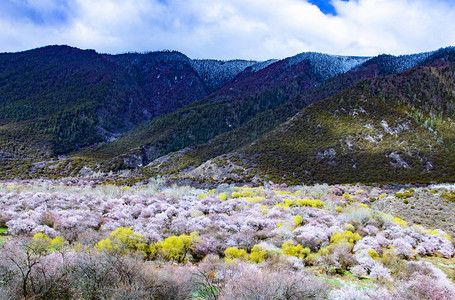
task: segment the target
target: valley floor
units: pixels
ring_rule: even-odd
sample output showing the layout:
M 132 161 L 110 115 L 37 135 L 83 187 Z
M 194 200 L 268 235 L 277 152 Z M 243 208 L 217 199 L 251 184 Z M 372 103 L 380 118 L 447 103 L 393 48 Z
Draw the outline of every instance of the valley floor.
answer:
M 166 185 L 159 179 L 130 187 L 100 184 L 88 179 L 5 181 L 0 183 L 0 299 L 308 299 L 455 299 L 455 246 L 455 185 L 445 184 L 425 186 L 385 186 L 337 185 L 291 186 L 270 184 L 257 187 L 240 187 L 224 184 L 210 190 Z

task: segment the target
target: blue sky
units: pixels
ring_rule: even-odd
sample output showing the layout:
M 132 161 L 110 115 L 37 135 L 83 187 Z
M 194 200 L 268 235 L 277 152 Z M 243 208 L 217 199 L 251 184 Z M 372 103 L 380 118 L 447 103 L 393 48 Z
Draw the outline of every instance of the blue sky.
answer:
M 336 16 L 337 14 L 337 13 L 334 6 L 333 5 L 330 0 L 309 0 L 308 2 L 311 4 L 315 5 L 319 8 L 322 13 L 326 14 L 330 14 Z M 348 2 L 348 0 L 345 0 L 343 1 Z
M 446 0 L 210 0 L 17 0 L 0 0 L 0 52 L 20 51 L 51 44 L 66 44 L 85 49 L 94 49 L 99 52 L 120 53 L 131 51 L 143 52 L 167 49 L 178 50 L 193 58 L 206 58 L 229 59 L 238 58 L 262 60 L 272 58 L 282 58 L 306 51 L 314 51 L 335 54 L 350 55 L 405 54 L 433 50 L 455 44 L 455 1 Z

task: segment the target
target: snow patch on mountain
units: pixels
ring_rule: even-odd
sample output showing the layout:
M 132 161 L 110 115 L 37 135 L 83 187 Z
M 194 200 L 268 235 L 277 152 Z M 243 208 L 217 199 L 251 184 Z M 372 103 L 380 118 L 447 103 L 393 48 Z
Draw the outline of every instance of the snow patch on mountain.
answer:
M 436 52 L 435 51 L 429 52 L 407 55 L 394 56 L 392 55 L 382 54 L 369 60 L 367 63 L 377 63 L 385 74 L 396 74 L 420 65 L 432 55 Z
M 311 52 L 305 52 L 286 59 L 285 60 L 285 67 L 291 67 L 304 61 L 308 61 L 312 69 L 314 74 L 317 74 L 317 76 L 321 76 L 322 80 L 326 80 L 339 74 L 344 73 L 350 70 L 355 67 L 360 65 L 369 59 L 369 57 L 342 56 L 338 55 L 330 55 L 321 53 Z
M 227 61 L 207 59 L 196 59 L 191 61 L 192 67 L 195 71 L 198 74 L 209 89 L 212 92 L 220 88 L 225 83 L 233 78 L 248 67 L 254 66 L 258 62 L 247 60 L 233 60 Z

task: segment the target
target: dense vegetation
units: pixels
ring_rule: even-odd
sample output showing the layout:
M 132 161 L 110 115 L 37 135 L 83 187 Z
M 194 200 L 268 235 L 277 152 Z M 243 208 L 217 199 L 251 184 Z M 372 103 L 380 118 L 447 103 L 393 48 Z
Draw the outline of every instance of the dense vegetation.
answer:
M 340 185 L 295 186 L 291 187 L 272 185 L 253 188 L 222 185 L 212 190 L 198 190 L 186 187 L 164 187 L 160 179 L 151 180 L 148 185 L 124 186 L 98 185 L 93 181 L 71 179 L 51 182 L 43 180 L 2 182 L 0 189 L 0 297 L 6 299 L 104 299 L 387 299 L 451 299 L 455 296 L 453 227 L 446 232 L 429 225 L 438 217 L 429 215 L 423 218 L 425 225 L 414 224 L 412 215 L 393 216 L 377 209 L 376 203 L 401 203 L 405 194 L 418 211 L 426 209 L 426 202 L 416 200 L 430 197 L 435 205 L 448 204 L 452 210 L 454 202 L 445 200 L 454 190 L 453 184 L 409 189 Z M 453 224 L 453 214 L 446 221 Z
M 0 145 L 1 149 L 22 157 L 24 153 L 14 150 L 25 147 L 31 148 L 54 156 L 71 152 L 104 141 L 110 141 L 144 121 L 180 108 L 204 97 L 208 94 L 208 87 L 193 67 L 193 61 L 179 52 L 158 52 L 142 54 L 101 55 L 92 50 L 82 50 L 66 46 L 50 46 L 19 53 L 0 53 L 0 129 L 8 135 L 8 140 Z M 243 70 L 241 65 L 230 72 L 231 76 Z M 35 136 L 36 138 L 24 141 L 24 136 Z M 24 157 L 35 160 L 34 155 L 25 155 Z M 43 143 L 47 145 L 48 149 L 39 149 Z M 214 70 L 214 76 L 223 70 Z M 224 79 L 218 79 L 218 84 L 222 84 Z M 35 142 L 42 139 L 42 143 Z
M 20 53 L 0 54 L 0 177 L 9 180 L 0 182 L 0 299 L 385 299 L 455 299 L 455 257 L 455 186 L 451 184 L 399 185 L 395 183 L 446 181 L 455 181 L 455 97 L 455 52 L 452 47 L 429 53 L 395 57 L 383 54 L 372 59 L 305 53 L 283 60 L 266 62 L 193 60 L 178 52 L 134 53 L 119 55 L 102 55 L 69 47 L 53 46 Z M 356 182 L 394 183 L 390 185 L 338 184 Z M 188 183 L 210 188 L 198 189 L 182 185 Z M 240 187 L 239 182 L 254 182 Z
M 302 111 L 291 120 L 244 149 L 247 155 L 261 154 L 253 161 L 258 164 L 258 169 L 267 173 L 275 180 L 282 180 L 288 182 L 358 182 L 421 182 L 454 180 L 452 141 L 455 133 L 452 119 L 454 112 L 453 83 L 454 79 L 453 57 L 449 56 L 438 66 L 420 67 L 395 75 L 365 81 L 332 97 L 313 104 Z
M 199 166 L 206 161 L 226 153 L 232 152 L 244 146 L 249 144 L 269 132 L 295 115 L 309 104 L 325 99 L 353 86 L 358 82 L 362 80 L 373 78 L 378 75 L 384 76 L 398 73 L 405 68 L 411 68 L 424 62 L 430 56 L 430 52 L 422 54 L 396 57 L 384 55 L 368 60 L 360 66 L 354 68 L 346 72 L 333 77 L 326 74 L 325 78 L 329 78 L 322 83 L 284 102 L 275 108 L 266 110 L 257 114 L 252 118 L 238 127 L 220 134 L 212 139 L 207 143 L 193 146 L 187 149 L 183 153 L 167 158 L 163 164 L 160 159 L 152 164 L 143 172 L 155 174 L 174 174 L 191 167 Z
M 341 73 L 351 66 L 361 62 L 366 59 L 343 57 L 334 57 L 327 55 L 305 54 L 274 63 L 253 73 L 245 71 L 210 96 L 173 113 L 155 119 L 148 123 L 138 127 L 119 140 L 101 147 L 90 153 L 85 153 L 84 156 L 108 159 L 123 154 L 130 155 L 129 150 L 136 149 L 131 152 L 144 158 L 139 162 L 143 165 L 160 156 L 191 146 L 202 144 L 225 132 L 238 128 L 260 113 L 269 111 L 316 85 L 320 84 L 331 76 Z M 258 124 L 254 131 L 260 133 L 263 124 Z M 224 153 L 232 148 L 232 143 L 223 149 Z M 241 135 L 239 145 L 244 142 Z M 114 165 L 118 165 L 119 161 L 113 161 Z M 120 157 L 120 163 L 125 160 Z
M 0 56 L 1 63 L 0 82 L 0 121 L 1 125 L 10 124 L 17 124 L 24 131 L 36 135 L 49 136 L 48 140 L 55 149 L 55 154 L 61 154 L 102 140 L 96 133 L 95 126 L 97 118 L 96 105 L 116 90 L 111 81 L 103 79 L 103 74 L 116 72 L 100 60 L 94 51 L 82 51 L 67 47 L 63 48 L 48 47 L 43 49 L 37 50 L 33 53 L 4 54 Z M 14 130 L 10 141 L 19 140 L 22 136 L 14 135 Z M 34 146 L 27 143 L 21 143 L 23 147 Z M 4 125 L 2 130 L 6 131 L 9 127 Z
M 400 56 L 381 55 L 372 59 L 303 53 L 284 60 L 259 63 L 240 61 L 194 61 L 179 52 L 133 53 L 118 55 L 103 55 L 68 47 L 52 46 L 14 54 L 3 54 L 1 95 L 5 95 L 0 110 L 1 149 L 0 174 L 2 178 L 18 178 L 84 176 L 96 174 L 114 179 L 122 176 L 133 177 L 137 180 L 157 175 L 165 175 L 176 181 L 188 180 L 203 182 L 260 181 L 266 179 L 297 184 L 303 182 L 424 182 L 453 180 L 453 155 L 451 149 L 453 138 L 453 48 L 448 48 L 428 53 Z

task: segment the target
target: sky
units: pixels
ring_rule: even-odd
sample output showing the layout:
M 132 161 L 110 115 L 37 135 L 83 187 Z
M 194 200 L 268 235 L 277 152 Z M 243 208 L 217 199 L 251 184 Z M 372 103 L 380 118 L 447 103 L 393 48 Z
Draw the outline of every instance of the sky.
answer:
M 434 50 L 455 44 L 455 0 L 0 0 L 0 52 L 16 52 L 52 44 L 64 44 L 84 49 L 92 49 L 104 53 L 144 52 L 163 50 L 178 50 L 191 58 L 240 59 L 264 60 L 273 58 L 280 59 L 303 52 L 311 51 L 343 55 L 371 56 L 385 53 L 394 55 L 415 53 Z

